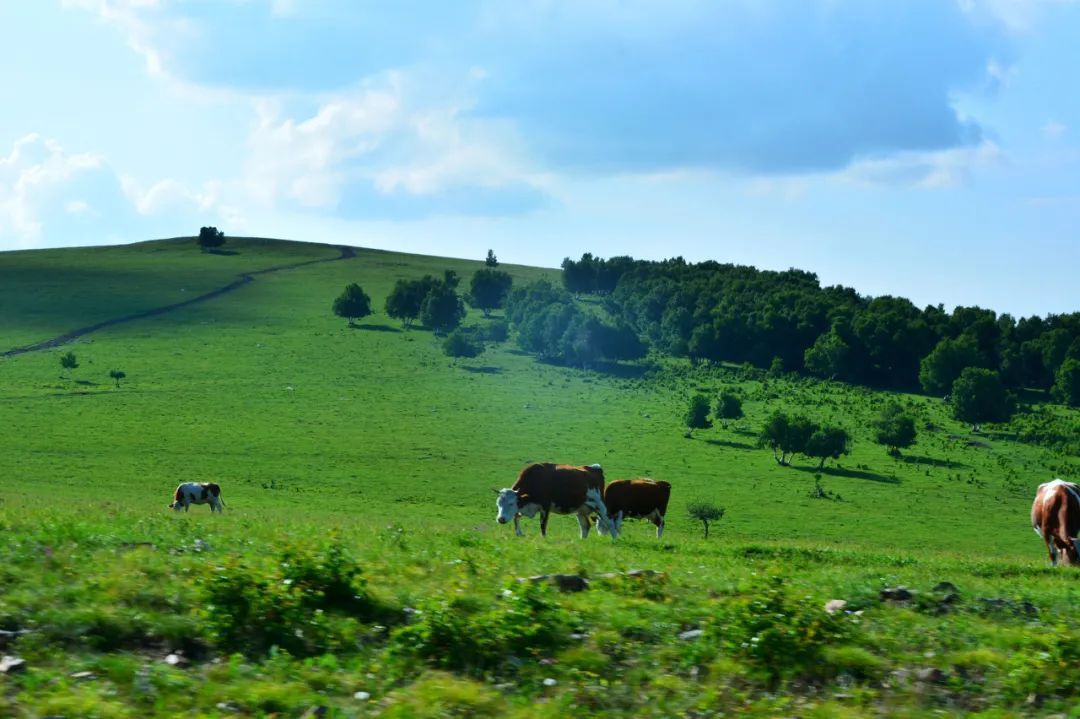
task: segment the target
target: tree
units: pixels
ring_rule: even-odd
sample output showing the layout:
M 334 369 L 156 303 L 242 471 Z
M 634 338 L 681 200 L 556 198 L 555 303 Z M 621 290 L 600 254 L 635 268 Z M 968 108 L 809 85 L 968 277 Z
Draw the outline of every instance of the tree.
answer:
M 743 418 L 744 414 L 740 398 L 732 392 L 728 391 L 723 391 L 719 396 L 716 403 L 714 411 L 715 417 L 726 420 Z
M 826 379 L 843 378 L 848 375 L 851 350 L 849 346 L 835 330 L 820 335 L 812 346 L 804 352 L 804 366 L 807 372 Z
M 1051 392 L 1055 398 L 1064 404 L 1076 407 L 1080 406 L 1080 360 L 1069 358 L 1063 361 L 1056 374 L 1056 379 Z
M 707 398 L 703 395 L 698 394 L 692 397 L 687 411 L 684 418 L 688 430 L 686 436 L 691 438 L 693 429 L 703 429 L 711 427 L 711 423 L 708 417 L 709 411 L 709 403 Z
M 720 521 L 726 512 L 726 508 L 717 506 L 709 502 L 699 501 L 689 503 L 686 510 L 691 518 L 702 522 L 704 531 L 704 538 L 707 539 L 709 535 L 709 521 Z
M 949 393 L 953 383 L 965 368 L 984 365 L 975 341 L 972 337 L 965 335 L 954 339 L 945 338 L 920 362 L 919 380 L 923 389 L 927 394 L 940 396 Z
M 204 252 L 210 251 L 212 249 L 220 247 L 225 244 L 225 237 L 223 232 L 212 226 L 200 227 L 200 232 L 197 241 L 197 243 Z
M 332 308 L 335 315 L 347 318 L 350 326 L 354 324 L 355 319 L 366 317 L 372 313 L 370 298 L 357 283 L 352 283 L 346 287 L 341 295 L 334 300 Z
M 458 357 L 472 358 L 478 356 L 484 351 L 484 346 L 482 342 L 476 342 L 465 332 L 460 329 L 457 329 L 450 333 L 444 341 L 442 345 L 445 354 L 451 357 L 460 358 Z
M 777 411 L 769 417 L 759 437 L 759 445 L 771 448 L 777 463 L 783 466 L 788 465 L 791 457 L 804 451 L 810 436 L 819 428 L 803 416 L 788 417 L 784 412 Z
M 465 309 L 462 300 L 452 288 L 444 283 L 439 283 L 431 289 L 423 300 L 420 310 L 420 319 L 423 324 L 433 330 L 436 335 L 440 335 L 450 331 L 457 327 L 465 315 Z
M 434 285 L 440 282 L 429 275 L 419 280 L 413 280 L 399 279 L 385 301 L 385 310 L 388 316 L 401 321 L 404 327 L 408 328 L 419 316 L 423 300 Z
M 824 426 L 815 429 L 806 442 L 803 452 L 806 456 L 820 459 L 818 470 L 822 469 L 826 460 L 830 458 L 836 460 L 842 455 L 849 454 L 850 436 L 846 430 L 840 427 Z
M 490 268 L 498 267 L 499 263 L 493 251 L 494 250 L 489 249 L 485 261 L 485 265 Z
M 61 377 L 63 377 L 63 372 L 72 370 L 79 367 L 76 356 L 73 352 L 70 351 L 60 357 L 60 362 L 62 369 Z
M 905 413 L 900 403 L 892 402 L 885 407 L 880 414 L 871 424 L 876 442 L 887 447 L 888 454 L 895 456 L 900 456 L 900 449 L 909 447 L 914 443 L 916 436 L 915 421 L 913 417 Z
M 767 371 L 767 375 L 770 377 L 779 377 L 783 375 L 784 371 L 784 365 L 783 358 L 779 356 L 774 356 Z
M 1013 401 L 1003 385 L 997 372 L 981 368 L 970 367 L 965 369 L 953 384 L 951 394 L 951 402 L 953 414 L 956 419 L 971 424 L 974 432 L 980 423 L 988 421 L 993 422 L 1008 421 L 1013 411 Z
M 126 373 L 122 371 L 113 369 L 109 373 L 110 378 L 114 379 L 118 389 L 120 386 L 120 380 L 126 377 Z
M 471 279 L 468 300 L 472 306 L 482 310 L 485 317 L 490 316 L 490 310 L 503 307 L 512 285 L 512 278 L 507 272 L 485 268 L 476 271 Z

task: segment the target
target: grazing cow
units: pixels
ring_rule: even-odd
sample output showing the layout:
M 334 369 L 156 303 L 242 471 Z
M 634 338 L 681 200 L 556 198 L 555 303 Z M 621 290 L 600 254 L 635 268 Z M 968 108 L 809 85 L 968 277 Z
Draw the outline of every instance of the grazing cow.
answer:
M 1076 484 L 1059 479 L 1039 485 L 1032 507 L 1031 516 L 1033 528 L 1045 541 L 1052 564 L 1057 566 L 1059 549 L 1064 553 L 1064 563 L 1068 565 L 1080 565 L 1080 541 L 1076 538 L 1080 530 L 1080 488 Z
M 538 511 L 541 516 L 540 528 L 542 536 L 546 536 L 549 514 L 553 511 L 560 514 L 576 514 L 580 525 L 582 539 L 588 536 L 590 525 L 589 515 L 595 512 L 599 515 L 598 525 L 608 528 L 609 520 L 603 502 L 604 475 L 601 466 L 597 464 L 582 467 L 547 463 L 532 463 L 523 469 L 513 487 L 497 490 L 497 522 L 504 524 L 513 519 L 516 535 L 523 536 L 519 520 L 521 516 L 534 517 Z
M 604 492 L 604 501 L 613 531 L 613 537 L 617 537 L 621 530 L 623 518 L 640 518 L 647 519 L 656 525 L 656 537 L 661 538 L 665 524 L 665 517 L 671 489 L 669 482 L 643 478 L 628 480 L 615 480 L 607 485 Z M 605 534 L 605 527 L 598 525 L 598 532 Z
M 215 483 L 206 483 L 186 482 L 179 485 L 174 492 L 174 501 L 168 506 L 177 512 L 183 509 L 186 513 L 190 505 L 210 504 L 212 513 L 216 511 L 221 513 L 224 502 L 220 496 L 221 491 L 219 485 Z

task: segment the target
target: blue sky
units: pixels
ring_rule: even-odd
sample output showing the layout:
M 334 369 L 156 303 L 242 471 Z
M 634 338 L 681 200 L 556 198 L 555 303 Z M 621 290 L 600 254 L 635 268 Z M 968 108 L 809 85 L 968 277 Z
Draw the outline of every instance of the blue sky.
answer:
M 362 0 L 46 0 L 0 3 L 0 87 L 6 95 L 0 119 L 0 249 L 108 244 L 195 233 L 205 223 L 236 233 L 481 258 L 490 247 L 503 261 L 556 267 L 564 256 L 625 254 L 656 259 L 673 256 L 816 271 L 823 284 L 845 284 L 867 295 L 906 295 L 918 304 L 977 305 L 1019 315 L 1080 311 L 1080 94 L 1074 90 L 1080 73 L 1080 2 L 1073 0 L 547 0 L 366 1 Z

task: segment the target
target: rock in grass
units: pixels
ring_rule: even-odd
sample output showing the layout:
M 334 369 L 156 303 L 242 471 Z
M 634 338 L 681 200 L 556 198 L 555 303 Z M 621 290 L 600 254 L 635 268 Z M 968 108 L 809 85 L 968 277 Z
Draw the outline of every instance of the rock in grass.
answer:
M 171 653 L 165 657 L 163 661 L 167 664 L 174 667 L 183 668 L 190 664 L 190 660 L 189 660 L 181 654 L 177 653 Z
M 4 655 L 0 660 L 0 674 L 14 674 L 24 672 L 28 669 L 25 659 L 13 656 Z
M 834 614 L 843 610 L 847 604 L 846 600 L 838 599 L 834 599 L 827 602 L 824 606 L 824 611 L 829 614 Z
M 677 635 L 679 640 L 687 641 L 699 638 L 704 635 L 704 630 L 700 629 L 693 629 L 682 632 Z

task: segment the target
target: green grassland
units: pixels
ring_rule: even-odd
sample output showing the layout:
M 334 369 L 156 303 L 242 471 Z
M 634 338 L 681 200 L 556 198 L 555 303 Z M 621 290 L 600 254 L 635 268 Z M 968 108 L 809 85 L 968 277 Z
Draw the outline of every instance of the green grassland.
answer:
M 429 331 L 403 329 L 380 311 L 394 281 L 454 269 L 466 284 L 481 263 L 367 250 L 342 259 L 334 246 L 230 238 L 225 254 L 201 254 L 191 241 L 0 254 L 0 353 L 104 320 L 190 299 L 253 272 L 288 265 L 205 302 L 94 332 L 64 346 L 0 360 L 0 629 L 27 633 L 0 638 L 0 651 L 27 659 L 26 672 L 0 676 L 0 716 L 295 716 L 324 705 L 332 716 L 553 716 L 575 710 L 597 715 L 918 716 L 937 713 L 1023 716 L 1066 712 L 1080 695 L 1070 678 L 1080 666 L 1076 573 L 1051 569 L 1027 518 L 1036 484 L 1080 472 L 1077 457 L 1013 440 L 1006 426 L 974 436 L 937 400 L 716 365 L 699 366 L 663 359 L 596 372 L 543 364 L 504 342 L 472 360 L 450 360 Z M 650 475 L 674 486 L 665 537 L 658 542 L 649 524 L 628 522 L 618 543 L 593 536 L 582 543 L 574 519 L 554 516 L 546 540 L 528 519 L 524 539 L 494 522 L 494 488 L 508 486 L 530 460 L 604 464 L 608 479 Z M 783 468 L 754 443 L 764 417 L 779 408 L 844 426 L 856 437 L 852 454 L 820 471 L 804 457 Z M 747 417 L 684 437 L 681 418 L 691 394 L 740 391 Z M 870 440 L 867 422 L 892 398 L 916 414 L 920 439 L 898 459 Z M 165 509 L 179 481 L 217 481 L 228 507 L 221 517 L 200 506 L 178 517 Z M 354 281 L 372 297 L 376 313 L 352 327 L 329 311 L 332 299 Z M 573 595 L 515 581 L 552 571 L 592 577 L 592 589 Z M 684 509 L 694 499 L 715 502 L 728 511 L 706 542 Z M 502 265 L 518 282 L 559 275 L 553 270 Z M 917 591 L 909 602 L 882 602 L 878 591 L 900 584 Z M 851 614 L 826 615 L 821 606 L 831 598 L 847 599 Z M 81 366 L 62 378 L 58 356 L 71 350 Z M 192 663 L 172 667 L 161 659 L 181 649 Z M 633 569 L 657 570 L 657 576 L 600 576 Z M 811 498 L 816 478 L 836 500 Z M 120 389 L 108 377 L 112 368 L 128 374 Z M 467 324 L 488 322 L 471 310 Z

